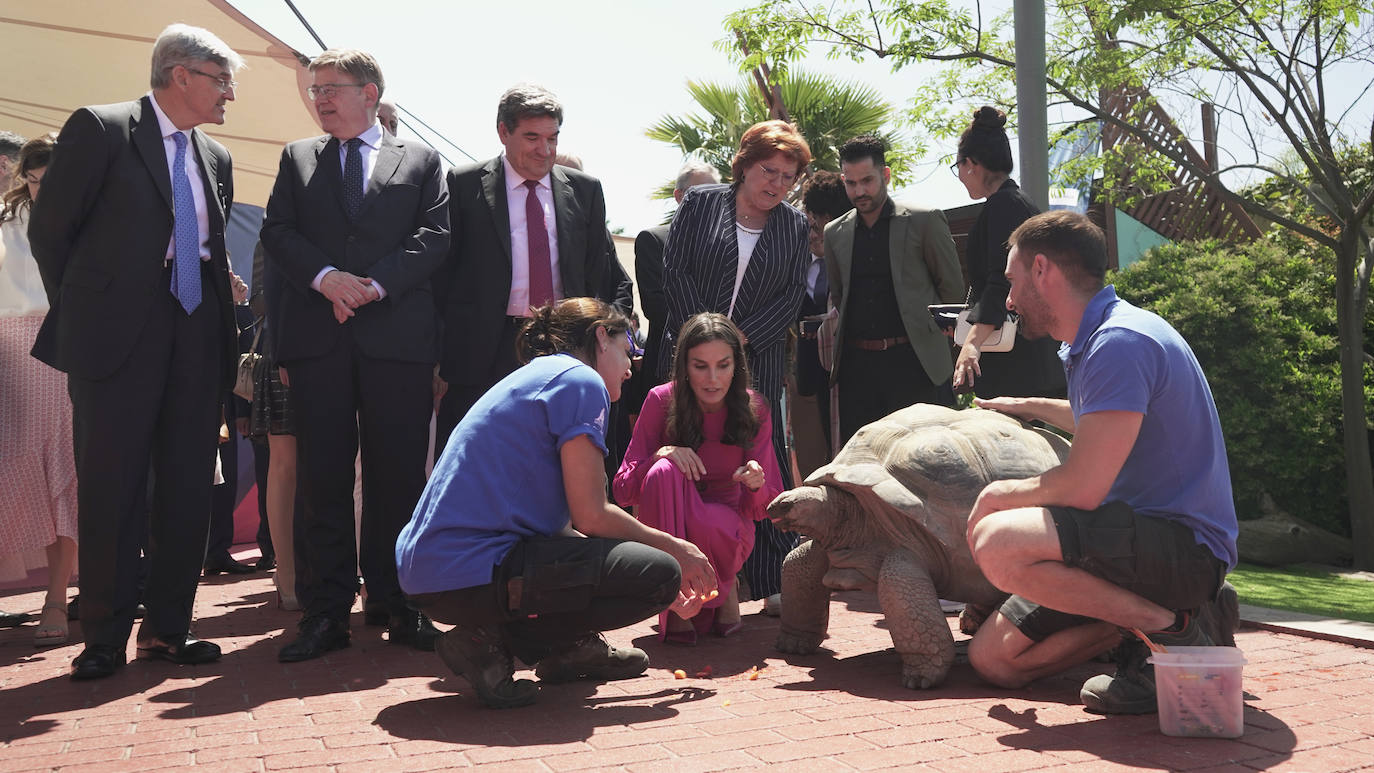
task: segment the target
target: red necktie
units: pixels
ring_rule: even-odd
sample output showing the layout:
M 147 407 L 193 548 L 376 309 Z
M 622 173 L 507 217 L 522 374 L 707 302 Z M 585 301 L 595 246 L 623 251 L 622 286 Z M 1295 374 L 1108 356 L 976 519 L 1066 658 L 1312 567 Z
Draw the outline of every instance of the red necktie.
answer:
M 528 299 L 530 308 L 536 308 L 552 302 L 554 297 L 549 239 L 545 225 L 544 212 L 536 194 L 537 180 L 527 180 L 523 183 L 528 190 L 526 201 L 526 223 L 528 254 Z

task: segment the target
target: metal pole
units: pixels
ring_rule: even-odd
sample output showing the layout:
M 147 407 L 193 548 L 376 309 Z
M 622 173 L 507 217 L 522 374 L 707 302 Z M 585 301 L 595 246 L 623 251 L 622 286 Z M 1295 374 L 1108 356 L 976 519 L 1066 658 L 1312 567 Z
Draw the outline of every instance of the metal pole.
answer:
M 1017 98 L 1017 126 L 1020 168 L 1019 180 L 1022 191 L 1043 210 L 1048 210 L 1048 143 L 1045 62 L 1045 0 L 1015 0 L 1014 13 Z

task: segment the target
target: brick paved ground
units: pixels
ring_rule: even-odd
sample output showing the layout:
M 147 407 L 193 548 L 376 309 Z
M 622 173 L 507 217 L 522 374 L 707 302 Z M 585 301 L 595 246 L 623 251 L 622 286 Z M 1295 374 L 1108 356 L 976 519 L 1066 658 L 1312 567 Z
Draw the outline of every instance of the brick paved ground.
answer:
M 830 654 L 782 658 L 771 647 L 778 622 L 746 604 L 746 629 L 736 639 L 706 641 L 692 650 L 659 645 L 647 622 L 615 633 L 611 639 L 646 647 L 654 663 L 647 677 L 604 685 L 578 684 L 548 687 L 535 707 L 503 712 L 481 710 L 462 680 L 444 678 L 437 657 L 386 644 L 381 629 L 365 627 L 355 610 L 353 647 L 321 660 L 287 666 L 275 662 L 283 626 L 293 626 L 298 615 L 277 611 L 269 578 L 205 580 L 197 604 L 197 633 L 224 646 L 225 659 L 205 668 L 133 662 L 111 679 L 73 684 L 65 674 L 80 645 L 40 651 L 31 646 L 32 625 L 0 632 L 0 771 L 54 770 L 135 771 L 193 766 L 200 770 L 420 771 L 480 766 L 506 770 L 612 769 L 661 772 L 780 766 L 809 770 L 879 769 L 962 771 L 1158 769 L 1162 770 L 1374 770 L 1374 650 L 1254 629 L 1237 637 L 1247 657 L 1245 735 L 1239 740 L 1172 739 L 1160 734 L 1155 716 L 1106 718 L 1085 713 L 1077 701 L 1078 686 L 1096 669 L 1085 667 L 1022 690 L 1001 691 L 980 683 L 965 664 L 957 665 L 944 686 L 920 693 L 895 686 L 898 662 L 871 595 L 840 593 L 833 603 Z M 0 609 L 37 609 L 41 593 L 8 592 Z M 673 679 L 673 668 L 693 674 L 710 666 L 713 678 Z

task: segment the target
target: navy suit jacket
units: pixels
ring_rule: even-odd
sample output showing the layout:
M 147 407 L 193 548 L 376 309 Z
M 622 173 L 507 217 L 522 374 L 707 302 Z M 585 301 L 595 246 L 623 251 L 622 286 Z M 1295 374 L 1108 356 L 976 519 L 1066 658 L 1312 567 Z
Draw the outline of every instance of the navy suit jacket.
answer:
M 130 102 L 82 108 L 73 113 L 64 126 L 31 213 L 28 236 L 51 306 L 32 348 L 32 355 L 57 369 L 87 380 L 104 379 L 117 371 L 131 353 L 157 294 L 169 292 L 164 264 L 174 225 L 171 182 L 160 126 L 149 98 Z M 232 383 L 237 357 L 237 339 L 224 231 L 233 196 L 231 159 L 226 149 L 198 129 L 191 130 L 191 146 L 202 173 L 208 215 L 212 278 L 202 302 L 214 304 L 220 315 L 222 380 L 226 390 Z
M 443 322 L 444 335 L 440 362 L 442 378 L 452 384 L 483 387 L 495 362 L 512 282 L 511 238 L 503 156 L 452 170 L 447 174 L 452 239 L 447 258 L 435 281 Z M 618 261 L 606 224 L 605 205 L 601 184 L 598 179 L 574 169 L 555 165 L 551 175 L 563 297 L 597 297 L 629 313 L 632 285 Z
M 384 132 L 357 219 L 349 220 L 344 201 L 338 140 L 328 135 L 296 141 L 285 146 L 260 236 L 268 257 L 284 280 L 272 323 L 276 359 L 282 363 L 322 356 L 348 331 L 361 352 L 372 358 L 434 363 L 438 353 L 437 317 L 430 277 L 443 262 L 449 243 L 448 200 L 438 153 L 421 143 L 398 139 Z M 363 305 L 341 326 L 334 317 L 331 303 L 310 284 L 326 265 L 376 280 L 388 294 L 382 299 Z

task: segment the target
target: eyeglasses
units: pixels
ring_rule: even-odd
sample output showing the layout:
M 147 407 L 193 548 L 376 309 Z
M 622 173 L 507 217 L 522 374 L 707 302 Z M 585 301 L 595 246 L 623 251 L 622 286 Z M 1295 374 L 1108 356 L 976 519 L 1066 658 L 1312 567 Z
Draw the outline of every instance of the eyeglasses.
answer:
M 221 93 L 226 93 L 237 88 L 238 82 L 221 76 L 203 72 L 194 68 L 186 67 L 189 72 L 214 80 Z
M 761 162 L 758 167 L 763 177 L 770 183 L 775 183 L 780 181 L 790 186 L 795 182 L 798 176 L 797 171 L 787 173 L 780 169 L 775 169 Z
M 960 159 L 950 166 L 950 170 L 956 178 L 960 176 L 961 167 L 965 159 Z
M 355 84 L 331 83 L 330 84 L 314 85 L 308 87 L 307 91 L 309 98 L 313 101 L 317 100 L 321 98 L 330 99 L 334 98 L 338 93 L 339 89 L 346 88 L 364 88 L 365 84 Z

